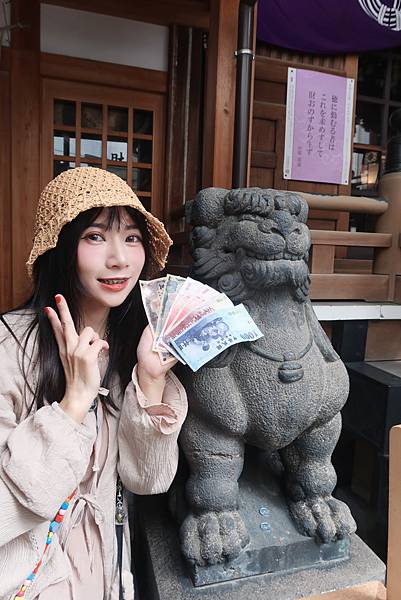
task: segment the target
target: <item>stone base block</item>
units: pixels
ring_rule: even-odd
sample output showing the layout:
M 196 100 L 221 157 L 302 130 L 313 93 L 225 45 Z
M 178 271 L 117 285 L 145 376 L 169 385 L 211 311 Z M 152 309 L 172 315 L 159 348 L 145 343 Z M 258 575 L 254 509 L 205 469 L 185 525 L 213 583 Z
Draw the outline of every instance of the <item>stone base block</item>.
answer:
M 135 547 L 137 552 L 136 563 L 136 571 L 140 596 L 142 600 L 295 600 L 310 595 L 346 588 L 372 581 L 384 581 L 385 566 L 357 535 L 350 536 L 349 560 L 334 560 L 330 564 L 321 562 L 313 567 L 258 575 L 245 576 L 245 572 L 239 579 L 195 587 L 191 578 L 191 573 L 180 552 L 176 524 L 168 514 L 166 497 L 154 497 L 140 498 L 136 507 L 139 526 Z

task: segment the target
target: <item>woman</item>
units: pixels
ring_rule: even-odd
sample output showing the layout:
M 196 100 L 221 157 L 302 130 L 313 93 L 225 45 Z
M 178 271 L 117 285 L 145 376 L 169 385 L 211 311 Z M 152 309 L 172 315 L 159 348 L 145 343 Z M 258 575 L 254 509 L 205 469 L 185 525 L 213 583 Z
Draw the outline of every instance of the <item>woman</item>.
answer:
M 133 598 L 128 524 L 124 523 L 124 541 L 118 544 L 114 519 L 117 505 L 118 521 L 125 521 L 126 508 L 121 503 L 119 476 L 124 487 L 140 495 L 167 491 L 176 472 L 178 455 L 177 438 L 187 410 L 185 390 L 169 369 L 172 363 L 162 366 L 157 354 L 152 351 L 152 334 L 146 324 L 137 279 L 152 276 L 163 268 L 171 241 L 160 222 L 145 210 L 133 192 L 119 177 L 97 168 L 77 168 L 62 173 L 47 185 L 39 201 L 33 247 L 27 265 L 33 280 L 33 295 L 23 306 L 3 315 L 0 329 L 0 599 L 83 600 Z

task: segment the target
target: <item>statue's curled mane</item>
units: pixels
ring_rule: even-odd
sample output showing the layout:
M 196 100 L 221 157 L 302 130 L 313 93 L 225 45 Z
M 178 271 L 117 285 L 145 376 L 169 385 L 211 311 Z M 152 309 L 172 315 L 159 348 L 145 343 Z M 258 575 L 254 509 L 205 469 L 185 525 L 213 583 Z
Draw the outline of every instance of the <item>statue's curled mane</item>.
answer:
M 296 258 L 284 249 L 282 255 L 276 254 L 263 256 L 255 245 L 252 250 L 246 243 L 246 232 L 248 227 L 253 228 L 262 237 L 273 231 L 274 219 L 285 214 L 285 218 L 291 223 L 298 223 L 306 230 L 305 226 L 308 210 L 306 203 L 298 194 L 267 189 L 251 188 L 229 191 L 218 188 L 209 188 L 199 193 L 196 198 L 187 205 L 187 222 L 194 226 L 191 235 L 191 247 L 193 262 L 191 275 L 224 293 L 234 302 L 241 302 L 253 297 L 257 289 L 257 277 L 262 278 L 264 287 L 279 281 L 284 275 L 291 285 L 295 299 L 303 303 L 309 294 L 309 273 L 307 267 L 309 243 L 298 258 L 298 265 L 290 264 Z M 244 243 L 240 242 L 243 234 Z M 251 285 L 254 277 L 255 284 Z

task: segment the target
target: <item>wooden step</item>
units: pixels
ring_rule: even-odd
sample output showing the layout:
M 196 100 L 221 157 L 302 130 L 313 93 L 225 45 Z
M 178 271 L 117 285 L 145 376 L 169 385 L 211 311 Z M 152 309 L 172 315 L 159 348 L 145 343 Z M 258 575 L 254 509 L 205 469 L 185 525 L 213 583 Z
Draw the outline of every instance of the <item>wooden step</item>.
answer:
M 307 596 L 309 597 L 300 600 L 386 600 L 387 594 L 386 589 L 381 582 L 375 581 L 360 585 L 319 595 Z

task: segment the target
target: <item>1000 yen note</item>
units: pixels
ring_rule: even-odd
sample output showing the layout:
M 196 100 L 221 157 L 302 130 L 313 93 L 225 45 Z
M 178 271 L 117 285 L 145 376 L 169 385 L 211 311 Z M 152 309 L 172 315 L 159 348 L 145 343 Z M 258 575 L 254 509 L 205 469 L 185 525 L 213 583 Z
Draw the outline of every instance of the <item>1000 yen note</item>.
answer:
M 234 307 L 209 314 L 175 338 L 171 340 L 171 344 L 193 371 L 197 370 L 226 349 L 241 342 L 253 341 L 264 336 L 242 304 L 241 304 Z
M 142 299 L 145 311 L 153 336 L 154 336 L 157 323 L 158 315 L 160 311 L 161 301 L 163 294 L 166 278 L 166 277 L 148 281 L 144 280 L 139 280 Z M 163 348 L 157 350 L 161 364 L 166 364 L 175 360 L 173 353 Z
M 148 281 L 144 280 L 139 280 L 141 294 L 144 307 L 147 318 L 153 334 L 155 334 L 156 327 L 166 280 L 166 277 L 164 277 Z
M 167 275 L 162 298 L 156 326 L 154 336 L 154 341 L 153 348 L 156 352 L 158 348 L 158 341 L 165 322 L 168 314 L 173 303 L 181 288 L 185 281 L 185 278 L 172 275 Z

